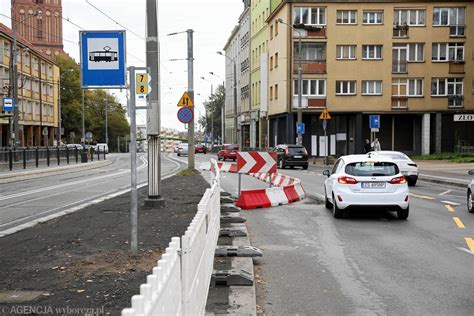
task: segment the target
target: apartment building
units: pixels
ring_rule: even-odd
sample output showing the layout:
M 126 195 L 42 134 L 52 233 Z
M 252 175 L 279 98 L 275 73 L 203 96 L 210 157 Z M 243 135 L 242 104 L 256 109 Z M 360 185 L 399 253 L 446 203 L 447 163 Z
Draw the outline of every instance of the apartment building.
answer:
M 239 38 L 239 24 L 233 30 L 224 48 L 225 56 L 225 114 L 225 143 L 238 143 L 238 130 L 236 131 L 238 127 L 238 113 L 240 113 L 240 77 L 238 74 L 238 62 L 240 53 Z
M 268 30 L 266 20 L 270 13 L 270 0 L 256 0 L 251 2 L 251 84 L 250 141 L 250 148 L 254 148 L 267 147 L 268 141 L 267 126 L 268 98 Z
M 251 56 L 250 55 L 251 23 L 250 0 L 243 0 L 244 6 L 244 10 L 239 19 L 239 46 L 240 46 L 238 70 L 239 75 L 240 95 L 240 102 L 238 122 L 239 136 L 240 141 L 239 142 L 240 146 L 244 148 L 250 148 L 250 135 L 251 125 L 250 106 L 251 94 L 250 85 L 251 81 L 250 60 Z
M 60 76 L 59 67 L 51 60 L 40 52 L 30 43 L 21 37 L 17 36 L 18 53 L 17 57 L 18 83 L 19 129 L 19 146 L 38 146 L 53 145 L 57 133 L 58 121 L 59 80 Z M 13 34 L 11 29 L 0 23 L 0 88 L 0 98 L 11 96 L 12 91 L 11 87 L 12 81 L 11 65 L 13 61 Z M 0 147 L 9 146 L 11 136 L 8 118 L 0 116 Z
M 298 82 L 297 74 L 300 58 L 303 76 L 302 85 L 303 122 L 306 128 L 302 143 L 315 156 L 325 154 L 324 144 L 329 144 L 327 149 L 332 156 L 363 152 L 364 140 L 377 136 L 384 150 L 397 150 L 412 154 L 453 151 L 460 146 L 474 145 L 474 121 L 469 121 L 474 110 L 474 1 L 334 1 L 276 0 L 271 2 L 271 12 L 266 21 L 269 29 L 268 53 L 269 57 L 268 92 L 269 146 L 281 143 L 295 143 Z M 369 127 L 369 115 L 380 115 L 380 129 L 374 136 Z M 325 139 L 322 121 L 319 117 L 323 109 L 328 109 L 332 118 L 328 122 Z M 297 48 L 301 36 L 301 53 Z M 290 25 L 276 22 L 279 18 Z

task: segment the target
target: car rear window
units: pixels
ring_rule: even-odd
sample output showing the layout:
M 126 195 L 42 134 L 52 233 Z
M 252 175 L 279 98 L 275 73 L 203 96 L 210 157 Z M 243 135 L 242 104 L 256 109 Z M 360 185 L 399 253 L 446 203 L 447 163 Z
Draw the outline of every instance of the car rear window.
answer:
M 305 148 L 303 147 L 288 147 L 288 153 L 292 155 L 296 155 L 300 154 L 301 155 L 305 154 Z
M 405 155 L 393 153 L 380 153 L 380 155 L 386 156 L 392 158 L 392 159 L 401 160 L 407 160 L 407 157 Z
M 226 149 L 229 150 L 237 150 L 240 148 L 237 146 L 233 145 L 230 145 L 226 146 Z
M 351 163 L 346 166 L 345 171 L 347 174 L 355 176 L 393 176 L 399 173 L 398 167 L 395 163 L 387 162 L 358 162 L 356 163 Z

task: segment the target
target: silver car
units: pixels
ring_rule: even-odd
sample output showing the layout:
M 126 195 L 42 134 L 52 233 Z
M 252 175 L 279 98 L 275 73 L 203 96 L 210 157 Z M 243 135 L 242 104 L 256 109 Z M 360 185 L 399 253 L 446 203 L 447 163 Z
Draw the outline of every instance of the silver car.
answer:
M 474 196 L 473 198 L 474 192 L 474 178 L 468 186 L 467 193 L 467 208 L 470 213 L 474 213 Z M 474 176 L 474 169 L 468 172 L 469 175 Z
M 418 178 L 419 171 L 416 163 L 411 160 L 407 155 L 401 152 L 395 151 L 376 151 L 374 152 L 370 152 L 380 155 L 387 156 L 393 159 L 398 166 L 401 172 L 405 177 L 409 186 L 415 186 L 416 182 L 417 182 Z
M 177 156 L 187 156 L 189 153 L 189 148 L 187 143 L 181 143 L 178 148 Z

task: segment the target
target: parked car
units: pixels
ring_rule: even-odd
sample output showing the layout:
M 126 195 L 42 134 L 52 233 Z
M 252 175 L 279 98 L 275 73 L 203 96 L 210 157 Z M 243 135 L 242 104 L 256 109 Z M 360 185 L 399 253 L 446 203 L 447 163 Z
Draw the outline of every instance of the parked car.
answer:
M 91 150 L 95 151 L 95 146 L 90 144 L 85 144 L 84 146 L 85 150 L 93 149 Z
M 224 161 L 228 159 L 231 159 L 235 161 L 237 158 L 237 153 L 239 150 L 239 146 L 235 144 L 224 144 L 221 150 L 219 150 L 218 155 L 218 160 L 222 160 Z
M 205 145 L 201 143 L 199 143 L 195 145 L 195 153 L 202 153 L 206 154 L 207 153 L 207 149 Z
M 469 185 L 468 184 L 467 195 L 467 208 L 470 213 L 474 213 L 474 177 L 473 179 Z M 474 176 L 474 169 L 468 172 L 468 174 Z
M 336 218 L 343 218 L 344 210 L 350 207 L 358 206 L 367 207 L 383 207 L 392 210 L 396 210 L 398 219 L 407 219 L 409 212 L 409 191 L 406 179 L 400 172 L 398 165 L 391 158 L 387 156 L 369 153 L 365 155 L 351 155 L 340 157 L 334 164 L 332 171 L 324 170 L 322 173 L 328 177 L 325 181 L 325 203 L 326 207 L 333 210 L 333 216 Z
M 77 150 L 82 150 L 85 148 L 80 144 L 67 144 L 66 147 L 70 150 L 75 150 L 73 149 L 77 148 Z
M 407 181 L 409 186 L 415 186 L 418 178 L 419 171 L 416 163 L 411 160 L 407 155 L 401 152 L 395 151 L 375 151 L 377 152 L 372 152 L 380 155 L 384 155 L 389 157 L 393 159 L 398 166 L 401 172 L 405 177 Z
M 179 147 L 181 143 L 177 143 L 179 144 L 176 144 L 173 148 L 174 153 L 176 153 L 177 155 Z
M 106 155 L 107 154 L 109 153 L 109 149 L 107 144 L 105 143 L 97 143 L 95 147 L 95 152 L 98 152 L 103 153 L 105 151 Z
M 187 156 L 189 154 L 189 150 L 188 143 L 181 143 L 178 147 L 177 157 L 178 156 Z
M 308 153 L 305 147 L 301 145 L 292 145 L 282 144 L 276 146 L 274 150 L 277 154 L 277 164 L 278 168 L 282 169 L 288 166 L 292 168 L 296 166 L 301 167 L 304 169 L 308 169 Z

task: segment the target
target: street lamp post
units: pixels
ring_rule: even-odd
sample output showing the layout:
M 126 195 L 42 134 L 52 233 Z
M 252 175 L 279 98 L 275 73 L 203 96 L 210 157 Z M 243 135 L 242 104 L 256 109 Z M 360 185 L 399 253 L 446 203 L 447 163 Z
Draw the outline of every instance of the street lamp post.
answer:
M 238 123 L 237 102 L 237 68 L 235 59 L 223 54 L 223 53 L 219 51 L 216 53 L 227 58 L 233 63 L 233 79 L 234 83 L 233 88 L 234 93 L 233 97 L 234 101 L 234 130 L 233 141 L 236 145 L 238 142 Z
M 17 41 L 16 26 L 14 22 L 12 23 L 13 39 L 13 51 L 12 49 L 13 57 L 13 67 L 11 84 L 14 103 L 13 114 L 13 130 L 10 126 L 11 137 L 12 141 L 12 147 L 16 147 L 19 142 L 19 119 L 18 96 L 18 82 L 17 59 L 18 55 Z M 34 13 L 20 20 L 17 24 L 21 24 L 32 17 L 41 16 L 42 12 L 40 11 L 35 11 Z M 41 94 L 41 87 L 40 89 L 40 96 Z M 40 74 L 41 72 L 41 66 L 40 68 Z
M 225 88 L 224 91 L 224 102 L 221 107 L 221 142 L 222 146 L 224 144 L 225 134 L 225 119 L 224 115 L 225 105 L 225 97 L 226 99 Z M 222 87 L 226 86 L 225 85 L 225 80 L 221 77 L 213 72 L 208 72 L 213 76 L 215 76 L 219 78 L 224 81 L 223 82 Z
M 297 119 L 297 123 L 299 126 L 302 122 L 302 64 L 301 66 L 302 60 L 302 35 L 301 31 L 296 29 L 291 25 L 285 22 L 281 18 L 277 18 L 277 22 L 283 24 L 287 26 L 292 30 L 298 32 L 299 37 L 298 46 L 298 56 L 299 54 L 298 63 L 298 98 Z M 298 145 L 302 145 L 302 133 L 301 135 L 299 128 L 297 131 L 297 143 Z

